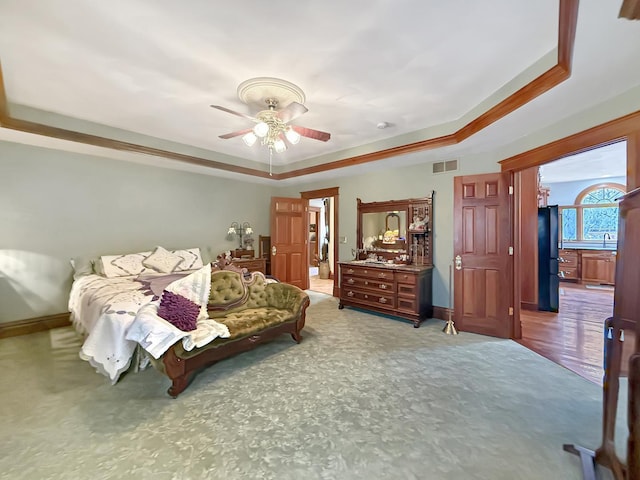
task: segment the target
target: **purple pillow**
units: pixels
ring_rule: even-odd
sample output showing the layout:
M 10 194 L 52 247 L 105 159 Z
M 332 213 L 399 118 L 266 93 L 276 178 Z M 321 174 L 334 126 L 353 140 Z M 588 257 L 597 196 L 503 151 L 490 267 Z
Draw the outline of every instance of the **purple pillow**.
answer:
M 158 315 L 172 324 L 179 329 L 185 331 L 191 331 L 196 329 L 197 325 L 197 319 L 200 312 L 200 306 L 188 299 L 182 296 L 169 291 L 165 291 L 162 296 L 161 302 L 158 311 Z

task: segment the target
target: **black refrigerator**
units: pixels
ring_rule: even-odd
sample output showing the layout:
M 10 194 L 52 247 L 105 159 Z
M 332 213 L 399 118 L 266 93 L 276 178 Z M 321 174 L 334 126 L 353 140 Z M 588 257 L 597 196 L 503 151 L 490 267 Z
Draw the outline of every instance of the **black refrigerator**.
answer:
M 559 302 L 559 281 L 558 220 L 558 206 L 538 207 L 538 310 L 547 311 L 558 312 Z

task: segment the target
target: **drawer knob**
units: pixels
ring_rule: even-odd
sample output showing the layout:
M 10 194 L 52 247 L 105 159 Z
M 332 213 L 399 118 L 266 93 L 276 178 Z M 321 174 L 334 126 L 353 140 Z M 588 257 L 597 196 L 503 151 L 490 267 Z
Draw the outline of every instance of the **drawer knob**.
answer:
M 364 295 L 364 298 L 367 299 L 368 299 L 368 295 Z
M 386 278 L 386 274 L 383 272 L 378 274 L 378 278 Z
M 386 298 L 382 297 L 380 297 L 379 300 L 380 303 L 385 304 L 389 301 Z
M 366 281 L 363 283 L 368 286 L 370 284 L 368 283 L 370 282 Z
M 385 284 L 381 284 L 380 283 L 379 288 L 384 290 L 387 289 L 387 285 Z
M 354 292 L 353 291 L 349 291 L 347 294 L 347 296 L 352 297 L 354 296 Z
M 353 269 L 349 269 L 348 268 L 347 273 L 352 274 L 354 273 L 354 270 Z
M 352 284 L 354 283 L 354 279 L 353 278 L 349 278 L 347 281 L 347 283 Z

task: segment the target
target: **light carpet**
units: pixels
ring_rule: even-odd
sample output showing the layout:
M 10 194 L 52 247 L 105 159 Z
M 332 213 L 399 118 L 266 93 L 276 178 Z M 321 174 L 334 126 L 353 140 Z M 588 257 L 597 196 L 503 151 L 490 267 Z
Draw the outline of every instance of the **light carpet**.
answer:
M 577 443 L 594 449 L 600 442 L 601 388 L 513 342 L 464 333 L 452 337 L 442 333 L 443 322 L 431 319 L 416 330 L 410 323 L 347 308 L 338 311 L 336 298 L 312 292 L 302 344 L 295 344 L 288 335 L 222 362 L 200 373 L 188 389 L 175 400 L 166 395 L 169 380 L 151 368 L 139 373 L 129 373 L 113 386 L 78 357 L 80 338 L 69 328 L 0 340 L 3 387 L 0 391 L 0 477 L 15 479 L 332 479 L 581 479 L 579 458 L 562 451 L 562 443 Z M 619 445 L 626 443 L 625 407 L 619 413 L 617 436 Z

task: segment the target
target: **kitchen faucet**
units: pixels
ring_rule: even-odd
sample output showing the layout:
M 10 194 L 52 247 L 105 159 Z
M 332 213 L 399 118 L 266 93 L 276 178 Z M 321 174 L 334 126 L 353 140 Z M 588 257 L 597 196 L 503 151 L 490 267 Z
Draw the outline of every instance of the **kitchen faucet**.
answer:
M 603 234 L 603 248 L 606 248 L 606 242 L 607 238 L 610 239 L 612 238 L 608 232 Z

